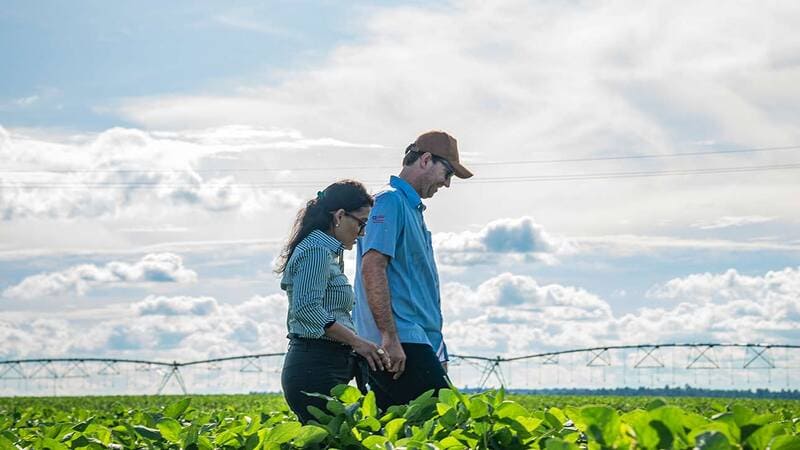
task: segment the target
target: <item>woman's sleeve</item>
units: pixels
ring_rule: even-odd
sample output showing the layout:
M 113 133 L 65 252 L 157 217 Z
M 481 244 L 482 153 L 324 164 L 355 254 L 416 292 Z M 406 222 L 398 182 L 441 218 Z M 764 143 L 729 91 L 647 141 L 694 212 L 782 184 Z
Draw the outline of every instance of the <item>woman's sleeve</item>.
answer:
M 335 321 L 334 316 L 323 308 L 322 303 L 330 275 L 330 252 L 323 248 L 309 248 L 304 251 L 293 264 L 296 268 L 293 278 L 293 293 L 292 297 L 296 319 L 303 324 L 306 332 L 303 337 L 311 337 L 318 338 L 324 335 L 326 327 Z

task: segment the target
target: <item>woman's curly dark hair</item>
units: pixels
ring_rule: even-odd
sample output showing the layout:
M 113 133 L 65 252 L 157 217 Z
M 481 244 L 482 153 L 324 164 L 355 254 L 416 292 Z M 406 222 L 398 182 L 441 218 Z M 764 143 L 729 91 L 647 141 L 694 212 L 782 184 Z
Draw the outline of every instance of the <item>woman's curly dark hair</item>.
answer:
M 288 240 L 278 257 L 275 270 L 277 274 L 283 273 L 289 260 L 297 245 L 314 230 L 328 231 L 331 227 L 333 217 L 332 213 L 340 209 L 351 212 L 367 206 L 371 207 L 375 202 L 362 183 L 354 180 L 340 180 L 330 185 L 318 193 L 317 197 L 307 202 L 305 206 L 298 213 Z

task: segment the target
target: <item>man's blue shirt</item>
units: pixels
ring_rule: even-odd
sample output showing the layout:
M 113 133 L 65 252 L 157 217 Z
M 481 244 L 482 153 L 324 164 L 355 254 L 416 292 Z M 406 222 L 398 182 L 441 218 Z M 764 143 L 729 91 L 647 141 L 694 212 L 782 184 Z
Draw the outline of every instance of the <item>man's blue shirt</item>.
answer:
M 357 334 L 377 344 L 381 344 L 381 337 L 373 318 L 364 290 L 361 271 L 362 256 L 371 249 L 390 257 L 387 274 L 393 314 L 400 342 L 429 344 L 443 362 L 447 360 L 447 353 L 442 334 L 442 319 L 438 272 L 435 262 L 430 232 L 425 225 L 423 214 L 425 207 L 416 191 L 403 179 L 392 176 L 388 186 L 375 195 L 375 201 L 364 237 L 358 240 L 356 258 L 355 292 L 356 300 L 353 316 Z

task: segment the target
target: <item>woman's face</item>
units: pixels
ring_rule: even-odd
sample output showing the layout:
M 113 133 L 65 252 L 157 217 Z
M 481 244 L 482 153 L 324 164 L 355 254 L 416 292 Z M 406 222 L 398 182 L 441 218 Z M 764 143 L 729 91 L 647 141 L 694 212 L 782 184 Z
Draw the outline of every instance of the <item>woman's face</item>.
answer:
M 340 241 L 346 250 L 351 250 L 358 237 L 364 235 L 364 231 L 371 209 L 368 205 L 354 211 L 348 212 L 340 209 L 335 213 L 334 222 L 334 237 Z

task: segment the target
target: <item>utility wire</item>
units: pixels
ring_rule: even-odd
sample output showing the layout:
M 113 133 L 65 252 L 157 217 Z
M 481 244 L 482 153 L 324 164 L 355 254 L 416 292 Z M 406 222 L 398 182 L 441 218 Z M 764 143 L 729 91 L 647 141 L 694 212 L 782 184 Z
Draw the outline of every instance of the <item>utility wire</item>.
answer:
M 514 182 L 582 181 L 669 176 L 704 175 L 757 172 L 783 170 L 795 170 L 800 169 L 800 163 L 788 163 L 784 164 L 697 169 L 686 169 L 655 171 L 612 172 L 563 174 L 557 175 L 518 176 L 486 178 L 477 178 L 459 185 L 465 186 L 476 184 L 490 184 Z M 245 187 L 256 188 L 305 187 L 320 186 L 328 181 L 309 181 L 307 182 L 275 182 L 253 183 L 199 183 L 195 184 L 183 183 L 53 183 L 30 184 L 22 183 L 18 186 L 11 184 L 0 184 L 0 187 L 20 187 L 34 189 L 96 189 L 101 188 L 122 189 L 203 188 Z M 369 184 L 381 184 L 385 182 L 372 180 L 363 182 Z
M 261 168 L 231 168 L 209 169 L 193 169 L 189 167 L 182 169 L 0 169 L 0 173 L 164 173 L 181 172 L 214 173 L 278 172 L 285 171 L 303 172 L 311 171 L 351 170 L 395 169 L 401 164 L 398 159 L 398 164 L 391 166 L 343 166 L 313 167 Z M 623 155 L 577 158 L 495 161 L 466 163 L 470 166 L 492 166 L 538 164 L 549 164 L 622 160 L 632 160 L 702 156 L 748 153 L 755 153 L 792 150 L 800 150 L 800 145 L 792 146 L 765 147 L 738 149 L 701 151 L 666 154 Z

